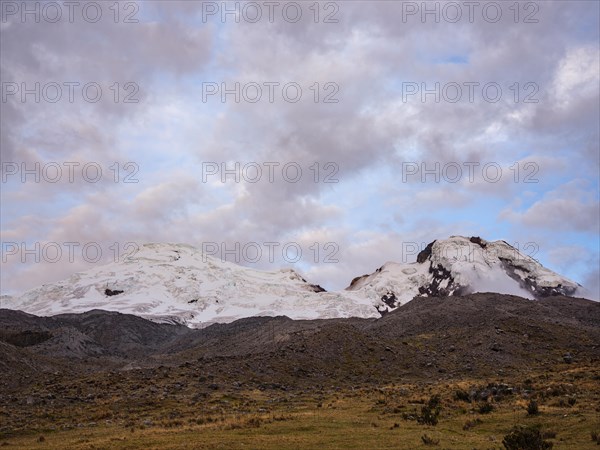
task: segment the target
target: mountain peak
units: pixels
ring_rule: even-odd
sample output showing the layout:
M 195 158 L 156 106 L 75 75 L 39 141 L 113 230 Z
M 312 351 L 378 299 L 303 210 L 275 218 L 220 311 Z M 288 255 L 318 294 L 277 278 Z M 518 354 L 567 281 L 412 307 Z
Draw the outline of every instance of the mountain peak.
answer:
M 379 298 L 378 310 L 385 313 L 418 296 L 443 296 L 460 295 L 477 292 L 492 292 L 515 295 L 530 299 L 536 299 L 553 295 L 583 296 L 585 292 L 580 285 L 542 266 L 539 262 L 502 240 L 496 241 L 488 241 L 479 237 L 452 236 L 448 239 L 431 241 L 418 255 L 416 262 L 407 264 L 389 263 L 377 270 L 373 274 L 355 278 L 347 290 L 356 291 L 373 299 Z
M 66 313 L 81 313 L 94 309 L 134 314 L 157 322 L 184 323 L 191 326 L 202 326 L 214 322 L 229 322 L 245 317 L 286 315 L 295 319 L 333 318 L 354 316 L 373 317 L 378 314 L 368 300 L 347 297 L 340 293 L 328 293 L 320 286 L 310 283 L 293 269 L 263 271 L 241 266 L 203 253 L 200 249 L 186 244 L 160 243 L 148 243 L 140 246 L 115 262 L 74 274 L 62 281 L 41 286 L 11 298 L 2 298 L 2 306 L 44 316 Z

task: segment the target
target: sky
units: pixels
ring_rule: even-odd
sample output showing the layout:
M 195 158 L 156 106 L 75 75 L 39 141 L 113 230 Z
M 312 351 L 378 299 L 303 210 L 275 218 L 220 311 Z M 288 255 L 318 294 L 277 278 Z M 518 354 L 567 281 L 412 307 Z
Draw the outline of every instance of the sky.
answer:
M 600 60 L 599 3 L 594 1 L 494 2 L 405 2 L 401 1 L 275 2 L 128 1 L 122 2 L 1 2 L 0 30 L 0 145 L 2 169 L 0 226 L 2 246 L 1 294 L 15 294 L 132 253 L 145 242 L 188 243 L 214 256 L 268 271 L 290 266 L 328 290 L 345 288 L 354 277 L 373 271 L 388 261 L 409 262 L 431 241 L 461 235 L 504 240 L 551 269 L 587 287 L 594 299 L 600 297 L 599 113 Z

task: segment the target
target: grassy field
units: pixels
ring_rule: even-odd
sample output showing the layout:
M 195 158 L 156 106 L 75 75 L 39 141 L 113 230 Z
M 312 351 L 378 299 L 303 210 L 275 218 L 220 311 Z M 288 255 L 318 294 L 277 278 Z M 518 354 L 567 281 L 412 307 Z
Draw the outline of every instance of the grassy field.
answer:
M 33 411 L 30 427 L 0 436 L 0 445 L 10 449 L 119 449 L 154 448 L 177 449 L 192 448 L 233 449 L 396 449 L 434 448 L 443 449 L 503 449 L 503 437 L 517 425 L 537 425 L 543 438 L 557 449 L 600 449 L 600 444 L 592 439 L 592 434 L 600 431 L 600 390 L 596 368 L 588 367 L 557 373 L 551 378 L 544 374 L 532 375 L 530 380 L 503 381 L 501 386 L 515 386 L 515 392 L 482 400 L 462 397 L 476 386 L 485 390 L 487 382 L 472 380 L 450 383 L 417 383 L 371 388 L 330 390 L 320 395 L 254 391 L 220 392 L 212 396 L 201 409 L 191 403 L 160 401 L 150 407 L 130 406 L 126 414 L 117 415 L 113 412 L 125 406 L 108 400 L 87 411 L 77 409 L 56 411 Z M 425 406 L 435 394 L 440 396 L 438 423 L 433 425 L 419 423 Z M 527 409 L 533 399 L 538 405 L 539 413 L 530 415 Z

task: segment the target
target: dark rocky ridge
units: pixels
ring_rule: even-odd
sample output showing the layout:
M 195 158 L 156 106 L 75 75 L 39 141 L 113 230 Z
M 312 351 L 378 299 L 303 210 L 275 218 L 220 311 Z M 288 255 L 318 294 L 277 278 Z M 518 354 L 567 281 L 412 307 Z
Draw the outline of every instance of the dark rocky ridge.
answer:
M 38 317 L 12 310 L 0 310 L 0 373 L 0 391 L 26 384 L 41 373 L 59 372 L 66 376 L 138 368 L 156 371 L 159 366 L 193 365 L 214 373 L 215 378 L 236 378 L 244 382 L 275 382 L 298 386 L 317 381 L 347 380 L 358 383 L 390 381 L 408 376 L 424 379 L 434 376 L 457 377 L 472 373 L 489 374 L 501 370 L 513 371 L 526 370 L 532 365 L 554 365 L 568 352 L 576 360 L 600 360 L 600 304 L 588 300 L 557 296 L 535 301 L 499 294 L 475 294 L 464 296 L 417 298 L 379 319 L 340 319 L 297 321 L 284 317 L 259 317 L 243 319 L 229 324 L 215 324 L 203 330 L 193 330 L 181 325 L 158 324 L 134 316 L 97 310 L 82 314 Z M 38 342 L 25 339 L 27 346 L 15 345 L 15 338 L 33 335 L 52 336 Z

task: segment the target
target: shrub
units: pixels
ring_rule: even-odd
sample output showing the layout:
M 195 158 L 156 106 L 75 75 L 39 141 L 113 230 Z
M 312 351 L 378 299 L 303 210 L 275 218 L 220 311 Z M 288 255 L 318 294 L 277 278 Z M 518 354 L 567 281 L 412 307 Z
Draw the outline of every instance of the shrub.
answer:
M 530 400 L 530 401 L 527 407 L 527 411 L 528 415 L 538 415 L 539 413 L 539 408 L 537 402 L 534 400 Z
M 440 395 L 434 395 L 429 399 L 428 403 L 421 408 L 421 414 L 417 418 L 418 423 L 423 424 L 431 425 L 435 426 L 438 422 L 438 418 L 441 410 L 440 399 Z
M 483 403 L 479 406 L 478 411 L 481 414 L 487 414 L 492 412 L 494 408 L 494 406 L 490 403 L 486 403 L 488 402 L 484 403 Z
M 506 450 L 545 450 L 553 448 L 553 444 L 544 440 L 542 435 L 540 432 L 539 427 L 535 426 L 525 427 L 520 427 L 516 426 L 509 434 L 505 435 L 502 442 Z
M 423 441 L 424 445 L 428 445 L 435 446 L 439 444 L 439 439 L 435 439 L 431 437 L 426 434 L 425 433 L 422 437 L 421 435 L 421 440 Z
M 556 438 L 557 433 L 554 431 L 553 431 L 549 430 L 551 431 L 546 431 L 542 433 L 542 438 L 545 439 L 552 439 Z
M 477 418 L 476 419 L 468 421 L 464 424 L 463 429 L 465 431 L 467 431 L 476 426 L 484 422 L 481 419 Z
M 470 402 L 470 394 L 465 391 L 461 390 L 457 390 L 455 393 L 455 399 L 458 400 L 466 402 Z
M 262 422 L 262 421 L 260 418 L 256 417 L 252 417 L 246 421 L 247 426 L 255 428 L 259 428 L 261 426 Z

